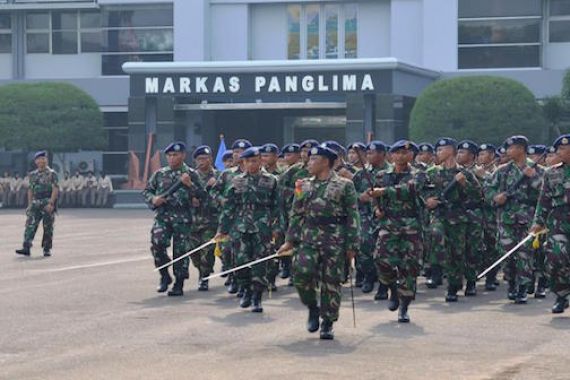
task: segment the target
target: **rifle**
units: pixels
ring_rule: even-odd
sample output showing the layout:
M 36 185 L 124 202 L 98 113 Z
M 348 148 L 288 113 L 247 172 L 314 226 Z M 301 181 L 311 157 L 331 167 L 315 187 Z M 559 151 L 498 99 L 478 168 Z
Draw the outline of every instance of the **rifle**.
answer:
M 370 173 L 367 169 L 365 164 L 360 154 L 360 149 L 356 148 L 358 160 L 363 169 L 362 168 L 365 177 L 370 187 L 370 191 L 374 190 L 374 183 L 371 177 Z M 375 198 L 376 200 L 377 206 L 380 211 L 382 208 L 381 202 L 380 198 Z
M 515 183 L 514 182 L 510 188 L 506 189 L 505 193 L 507 200 L 511 199 L 516 195 L 517 191 L 520 186 L 528 177 L 523 173 L 521 177 Z M 528 166 L 532 169 L 536 168 L 539 164 L 538 163 L 545 157 L 547 153 L 545 152 L 534 162 L 530 165 Z M 504 204 L 498 207 L 503 207 L 506 205 L 506 201 L 505 204 Z
M 157 197 L 161 197 L 167 199 L 183 186 L 181 179 L 179 179 L 173 183 L 168 189 L 161 193 L 157 195 Z M 157 209 L 157 207 L 151 204 L 150 207 L 153 211 Z

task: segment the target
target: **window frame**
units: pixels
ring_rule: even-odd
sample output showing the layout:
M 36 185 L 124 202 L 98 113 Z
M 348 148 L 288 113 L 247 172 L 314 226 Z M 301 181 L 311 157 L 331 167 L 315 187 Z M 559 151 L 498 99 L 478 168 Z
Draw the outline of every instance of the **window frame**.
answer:
M 545 26 L 545 42 L 551 44 L 570 44 L 570 38 L 566 41 L 551 41 L 551 22 L 559 22 L 561 21 L 570 22 L 570 13 L 566 15 L 551 15 L 551 4 L 549 1 L 545 8 L 546 15 L 545 18 L 546 19 Z
M 0 31 L 0 35 L 3 36 L 8 35 L 9 37 L 10 43 L 10 47 L 9 51 L 5 52 L 0 51 L 0 54 L 13 54 L 13 43 L 12 38 L 13 38 L 12 34 L 13 18 L 12 14 L 9 12 L 4 13 L 9 17 L 10 21 L 10 27 L 8 28 L 1 28 Z

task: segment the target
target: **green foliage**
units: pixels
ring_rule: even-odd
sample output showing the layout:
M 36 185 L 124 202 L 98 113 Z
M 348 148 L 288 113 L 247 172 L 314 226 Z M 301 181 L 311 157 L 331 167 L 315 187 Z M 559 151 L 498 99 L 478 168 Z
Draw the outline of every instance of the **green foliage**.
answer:
M 446 136 L 458 139 L 472 139 L 479 142 L 501 143 L 509 136 L 516 134 L 526 135 L 534 143 L 545 142 L 548 138 L 548 125 L 531 91 L 519 82 L 501 77 L 483 76 L 474 76 L 470 77 L 461 77 L 438 81 L 429 86 L 418 98 L 412 111 L 410 123 L 410 137 L 417 141 L 434 141 L 439 137 Z
M 566 102 L 570 102 L 570 69 L 568 69 L 565 74 L 564 78 L 563 79 L 562 94 L 561 92 L 562 97 Z
M 105 143 L 102 114 L 96 102 L 87 94 L 78 88 L 70 84 L 49 82 L 50 83 L 19 83 L 0 86 L 0 145 L 8 150 L 17 149 L 22 149 L 26 151 L 45 149 L 56 152 L 68 152 L 80 150 L 95 150 L 105 148 Z

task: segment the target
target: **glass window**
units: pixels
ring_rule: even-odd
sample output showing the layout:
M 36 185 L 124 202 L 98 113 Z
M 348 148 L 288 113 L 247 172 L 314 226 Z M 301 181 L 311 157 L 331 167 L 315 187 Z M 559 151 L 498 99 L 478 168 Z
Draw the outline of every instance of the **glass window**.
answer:
M 29 30 L 35 29 L 49 30 L 50 24 L 49 13 L 28 13 L 26 16 L 26 28 Z
M 50 53 L 50 37 L 49 33 L 27 33 L 26 38 L 27 53 Z
M 112 152 L 124 152 L 128 151 L 128 125 L 124 128 L 118 129 L 107 129 L 107 135 L 108 147 L 107 151 Z
M 0 33 L 0 53 L 11 53 L 12 51 L 12 35 L 8 33 Z
M 80 16 L 80 28 L 83 29 L 87 29 L 100 28 L 101 26 L 101 15 L 99 12 L 85 11 L 81 11 Z
M 529 67 L 540 67 L 540 46 L 534 46 L 516 46 L 462 47 L 459 48 L 459 69 L 474 68 L 506 68 Z
M 102 55 L 102 75 L 125 75 L 122 69 L 123 63 L 128 62 L 169 62 L 173 61 L 173 54 L 114 54 L 110 55 Z
M 298 5 L 289 5 L 288 8 L 288 59 L 300 59 L 300 44 L 301 38 L 300 21 L 301 7 Z
M 306 13 L 307 35 L 307 59 L 319 59 L 319 12 L 320 8 L 319 5 L 310 5 L 306 7 L 305 15 Z
M 103 49 L 103 42 L 102 33 L 99 31 L 92 32 L 81 32 L 81 53 L 93 53 L 105 51 Z
M 53 54 L 77 54 L 78 50 L 78 37 L 76 31 L 53 31 L 52 34 L 52 50 Z
M 561 21 L 550 21 L 550 31 L 549 42 L 570 42 L 570 20 L 565 20 Z
M 119 30 L 109 30 L 106 34 L 106 40 L 107 42 L 106 51 L 111 52 L 134 52 L 173 51 L 173 29 L 121 29 Z
M 542 16 L 542 11 L 541 0 L 459 0 L 459 18 L 501 17 L 532 16 Z
M 115 127 L 128 127 L 128 112 L 106 112 L 103 114 L 104 120 L 104 128 Z M 126 147 L 125 150 L 129 150 Z
M 103 17 L 103 27 L 139 27 L 162 26 L 173 26 L 173 9 L 172 5 L 163 5 L 165 6 L 143 7 L 117 8 L 109 8 L 105 10 Z
M 550 0 L 550 15 L 553 16 L 570 15 L 570 1 L 566 0 Z
M 325 54 L 327 59 L 334 59 L 338 58 L 338 33 L 339 11 L 339 7 L 336 5 L 326 5 L 325 8 L 326 32 L 326 49 Z
M 345 58 L 357 58 L 357 6 L 354 4 L 350 5 L 345 5 Z
M 473 21 L 460 21 L 459 28 L 459 44 L 489 44 L 512 43 L 529 43 L 540 42 L 540 27 L 541 21 L 537 19 L 500 20 Z
M 51 13 L 52 19 L 52 30 L 76 30 L 78 26 L 77 23 L 77 12 L 55 12 L 55 11 Z
M 106 174 L 111 175 L 116 175 L 128 173 L 128 166 L 129 158 L 128 154 L 103 153 L 102 159 L 103 163 L 103 170 Z
M 9 30 L 11 29 L 11 15 L 8 13 L 0 13 L 0 30 L 4 29 Z

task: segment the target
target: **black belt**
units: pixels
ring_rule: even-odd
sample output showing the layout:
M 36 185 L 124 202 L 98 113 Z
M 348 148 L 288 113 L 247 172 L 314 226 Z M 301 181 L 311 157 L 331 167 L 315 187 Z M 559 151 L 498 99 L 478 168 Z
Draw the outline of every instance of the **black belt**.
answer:
M 343 217 L 322 217 L 308 218 L 307 221 L 308 223 L 320 226 L 327 225 L 339 225 L 346 224 L 348 218 L 345 216 L 341 216 Z

